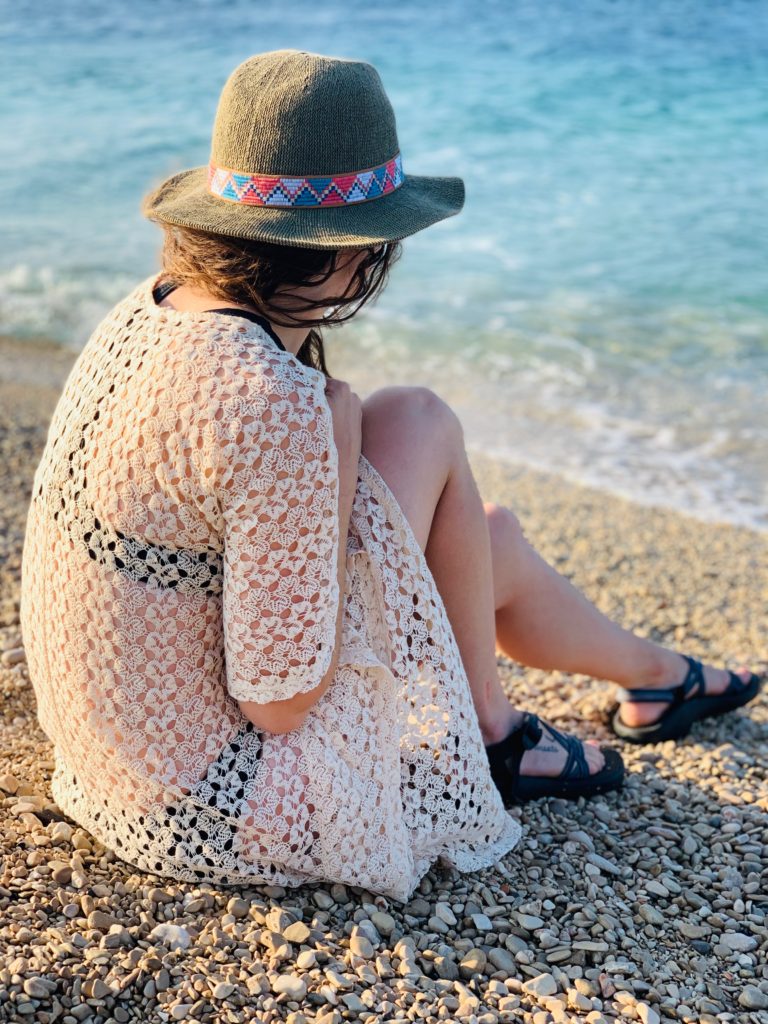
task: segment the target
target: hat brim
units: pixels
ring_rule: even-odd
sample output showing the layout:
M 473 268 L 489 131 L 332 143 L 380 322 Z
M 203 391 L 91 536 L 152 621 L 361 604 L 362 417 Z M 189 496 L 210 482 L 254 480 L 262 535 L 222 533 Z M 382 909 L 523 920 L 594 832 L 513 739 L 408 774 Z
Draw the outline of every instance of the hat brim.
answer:
M 308 248 L 329 249 L 364 247 L 404 238 L 459 212 L 464 204 L 465 190 L 462 178 L 408 175 L 397 189 L 379 198 L 337 207 L 296 207 L 274 208 L 240 203 L 220 198 L 208 191 L 208 167 L 197 167 L 177 174 L 167 179 L 144 199 L 141 210 L 148 218 L 176 225 L 229 236 Z

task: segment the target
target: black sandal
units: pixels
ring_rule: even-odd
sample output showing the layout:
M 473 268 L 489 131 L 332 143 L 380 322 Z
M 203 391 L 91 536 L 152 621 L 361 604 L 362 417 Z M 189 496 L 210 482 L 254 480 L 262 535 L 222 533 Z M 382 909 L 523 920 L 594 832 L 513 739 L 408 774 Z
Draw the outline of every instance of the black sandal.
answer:
M 620 754 L 611 748 L 601 747 L 606 763 L 599 772 L 591 774 L 585 757 L 583 745 L 576 737 L 564 735 L 550 725 L 541 723 L 536 715 L 526 712 L 520 725 L 502 741 L 485 746 L 493 780 L 501 793 L 505 806 L 547 797 L 574 799 L 582 796 L 589 797 L 622 787 L 624 776 L 624 765 Z M 520 763 L 525 752 L 536 747 L 542 736 L 544 727 L 569 754 L 560 776 L 553 777 L 520 775 Z
M 726 690 L 719 694 L 707 695 L 702 662 L 683 654 L 689 665 L 688 673 L 681 684 L 663 689 L 617 689 L 618 704 L 609 712 L 610 724 L 616 735 L 630 742 L 644 744 L 679 739 L 687 735 L 693 723 L 700 719 L 722 715 L 744 705 L 753 699 L 760 691 L 764 678 L 753 673 L 746 683 L 734 671 L 729 671 L 730 679 Z M 634 727 L 628 725 L 621 719 L 619 704 L 625 702 L 648 702 L 671 702 L 661 717 L 646 725 Z

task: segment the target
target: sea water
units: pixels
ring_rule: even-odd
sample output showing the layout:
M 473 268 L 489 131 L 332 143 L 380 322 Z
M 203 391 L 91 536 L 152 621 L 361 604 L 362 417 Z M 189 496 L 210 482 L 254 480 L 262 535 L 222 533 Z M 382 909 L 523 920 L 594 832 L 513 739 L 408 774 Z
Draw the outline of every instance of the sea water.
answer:
M 4 333 L 51 337 L 79 349 L 104 312 L 156 266 L 160 233 L 138 213 L 142 193 L 178 169 L 206 164 L 218 92 L 234 66 L 253 52 L 288 47 L 372 61 L 395 107 L 405 174 L 461 175 L 468 194 L 462 213 L 408 239 L 385 294 L 348 327 L 327 333 L 328 365 L 362 395 L 386 383 L 426 384 L 447 399 L 461 416 L 468 445 L 643 501 L 674 507 L 704 518 L 768 528 L 768 299 L 765 286 L 768 225 L 768 5 L 762 0 L 557 1 L 472 3 L 440 0 L 388 4 L 259 0 L 0 4 L 0 132 L 4 152 L 0 191 L 0 325 Z

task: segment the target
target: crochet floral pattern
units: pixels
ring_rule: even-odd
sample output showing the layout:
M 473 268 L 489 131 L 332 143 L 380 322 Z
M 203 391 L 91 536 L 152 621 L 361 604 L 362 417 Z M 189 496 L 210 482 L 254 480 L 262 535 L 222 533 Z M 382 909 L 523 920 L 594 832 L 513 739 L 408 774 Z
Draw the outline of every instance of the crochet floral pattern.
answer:
M 338 605 L 338 461 L 323 373 L 303 365 L 254 322 L 216 312 L 184 313 L 154 303 L 151 277 L 136 287 L 100 324 L 75 362 L 53 415 L 43 456 L 35 474 L 22 562 L 21 622 L 40 723 L 55 747 L 54 797 L 63 810 L 132 866 L 182 880 L 231 884 L 342 881 L 405 901 L 436 857 L 464 871 L 490 866 L 514 846 L 521 834 L 492 781 L 462 660 L 438 591 L 409 524 L 387 484 L 362 455 L 348 536 L 341 650 L 334 678 L 301 727 L 286 734 L 260 733 L 243 715 L 238 701 L 268 702 L 315 689 L 332 661 Z

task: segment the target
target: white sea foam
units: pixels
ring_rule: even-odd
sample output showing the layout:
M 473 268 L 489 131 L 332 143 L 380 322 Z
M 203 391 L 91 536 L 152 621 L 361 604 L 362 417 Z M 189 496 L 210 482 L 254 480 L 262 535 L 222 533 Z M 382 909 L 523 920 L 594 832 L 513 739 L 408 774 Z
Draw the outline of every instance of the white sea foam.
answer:
M 527 464 L 643 503 L 673 508 L 707 521 L 724 521 L 768 531 L 768 424 L 764 415 L 750 424 L 750 408 L 733 402 L 739 386 L 731 380 L 726 392 L 701 395 L 678 384 L 668 388 L 664 368 L 633 381 L 633 395 L 629 399 L 621 371 L 602 364 L 594 352 L 582 352 L 582 343 L 537 345 L 537 352 L 525 362 L 516 354 L 485 350 L 478 344 L 458 352 L 419 349 L 382 337 L 377 345 L 368 333 L 365 363 L 355 358 L 355 344 L 348 345 L 331 368 L 363 394 L 390 383 L 422 384 L 433 388 L 447 400 L 461 417 L 468 447 L 487 452 L 510 462 Z M 563 354 L 578 356 L 578 368 L 558 361 Z
M 103 315 L 137 282 L 127 274 L 104 275 L 72 272 L 63 274 L 47 266 L 34 267 L 21 262 L 0 273 L 0 324 L 5 333 L 21 336 L 43 336 L 79 350 Z

